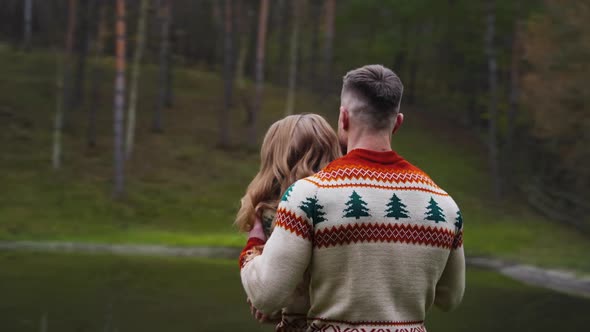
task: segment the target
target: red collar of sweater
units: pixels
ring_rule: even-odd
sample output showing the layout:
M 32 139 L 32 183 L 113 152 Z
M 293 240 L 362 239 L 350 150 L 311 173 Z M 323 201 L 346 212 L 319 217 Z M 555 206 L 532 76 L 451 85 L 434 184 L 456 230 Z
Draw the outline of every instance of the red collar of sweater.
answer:
M 396 170 L 415 171 L 423 172 L 422 171 L 408 162 L 394 151 L 381 152 L 359 148 L 352 150 L 342 157 L 334 161 L 324 168 L 324 171 L 335 168 L 360 166 L 384 170 L 386 169 L 392 171 Z
M 370 150 L 358 148 L 351 151 L 343 157 L 346 159 L 352 160 L 367 161 L 373 163 L 381 164 L 386 165 L 391 165 L 395 164 L 400 161 L 405 160 L 394 151 L 389 151 L 381 152 Z

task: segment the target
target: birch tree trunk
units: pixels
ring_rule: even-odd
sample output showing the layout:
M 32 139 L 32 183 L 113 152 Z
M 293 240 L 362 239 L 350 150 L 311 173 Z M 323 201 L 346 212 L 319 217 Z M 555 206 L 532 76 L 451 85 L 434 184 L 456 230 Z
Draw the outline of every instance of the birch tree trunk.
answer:
M 155 109 L 152 128 L 153 132 L 163 132 L 162 115 L 163 111 L 166 105 L 166 86 L 168 79 L 169 61 L 168 63 L 170 21 L 169 20 L 170 11 L 169 0 L 160 0 L 160 22 L 161 26 L 160 55 L 159 82 L 159 90 L 158 101 Z
M 91 101 L 88 108 L 87 139 L 87 147 L 95 147 L 97 143 L 96 134 L 96 115 L 98 107 L 100 104 L 100 94 L 99 89 L 102 76 L 102 70 L 100 66 L 100 60 L 104 52 L 104 46 L 107 33 L 106 17 L 107 15 L 107 5 L 102 1 L 98 1 L 98 8 L 99 14 L 96 38 L 94 42 L 94 49 L 95 57 L 93 69 L 91 73 Z
M 115 86 L 114 109 L 114 176 L 115 182 L 113 194 L 115 198 L 121 198 L 124 193 L 124 137 L 124 123 L 125 101 L 126 92 L 125 79 L 126 53 L 126 45 L 125 0 L 117 0 L 116 5 L 116 13 L 117 17 L 116 26 L 116 71 Z
M 140 12 L 138 22 L 136 44 L 133 65 L 130 89 L 130 95 L 128 111 L 125 150 L 127 159 L 131 158 L 134 146 L 134 142 L 136 121 L 137 103 L 139 79 L 141 71 L 141 63 L 145 46 L 147 20 L 149 8 L 149 0 L 141 0 L 140 7 Z
M 56 96 L 56 112 L 54 124 L 52 163 L 54 169 L 56 170 L 61 168 L 62 162 L 62 135 L 64 124 L 64 104 L 69 96 L 66 90 L 66 83 L 70 78 L 70 70 L 68 64 L 71 57 L 76 19 L 75 18 L 77 10 L 77 0 L 69 0 L 68 7 L 69 11 L 68 18 L 68 25 L 66 34 L 65 53 L 63 63 L 59 58 L 59 52 L 57 52 L 57 63 L 58 77 L 56 78 L 57 92 L 58 96 Z
M 233 95 L 233 80 L 234 80 L 232 67 L 233 61 L 232 38 L 233 40 L 233 27 L 232 23 L 233 19 L 232 14 L 232 7 L 231 0 L 225 0 L 224 5 L 224 85 L 224 99 L 223 108 L 219 115 L 219 133 L 218 144 L 222 147 L 226 147 L 230 146 L 229 125 L 230 118 L 229 114 Z
M 497 70 L 496 53 L 494 45 L 495 31 L 495 0 L 488 0 L 487 3 L 485 44 L 485 48 L 488 62 L 488 77 L 489 99 L 488 110 L 489 122 L 488 133 L 489 159 L 492 183 L 494 198 L 499 199 L 501 194 L 501 185 L 499 171 L 497 131 L 498 112 L 497 111 Z
M 260 8 L 258 24 L 257 42 L 255 74 L 256 84 L 255 99 L 249 126 L 248 135 L 248 142 L 250 147 L 255 147 L 257 143 L 257 124 L 259 112 L 261 111 L 264 85 L 264 71 L 265 51 L 267 26 L 269 7 L 269 0 L 260 0 Z
M 290 54 L 289 75 L 287 99 L 285 115 L 290 115 L 294 113 L 297 78 L 297 73 L 298 55 L 299 49 L 298 45 L 299 33 L 299 26 L 301 18 L 302 7 L 305 5 L 304 0 L 292 0 L 293 10 L 293 20 L 290 44 Z
M 24 49 L 27 53 L 31 50 L 32 44 L 31 40 L 32 34 L 32 18 L 33 0 L 25 0 L 24 3 L 24 40 Z
M 334 36 L 335 8 L 335 0 L 325 0 L 325 20 L 326 18 L 325 25 L 325 39 L 323 59 L 324 67 L 324 88 L 326 93 L 332 79 L 331 75 L 332 75 L 333 46 Z

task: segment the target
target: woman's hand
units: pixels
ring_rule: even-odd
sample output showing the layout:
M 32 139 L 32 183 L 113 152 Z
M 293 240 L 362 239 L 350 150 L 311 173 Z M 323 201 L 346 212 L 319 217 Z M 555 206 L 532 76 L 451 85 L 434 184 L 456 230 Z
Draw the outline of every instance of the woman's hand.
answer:
M 262 222 L 259 216 L 257 215 L 256 215 L 254 223 L 251 230 L 249 232 L 249 238 L 258 238 L 266 242 L 267 239 L 263 229 Z
M 248 242 L 245 248 L 240 256 L 240 266 L 243 267 L 247 263 L 257 256 L 261 255 L 266 241 L 266 237 L 262 227 L 262 223 L 258 215 L 255 220 L 254 224 L 252 228 L 249 232 Z
M 268 316 L 264 314 L 257 309 L 253 306 L 249 299 L 247 301 L 250 308 L 251 313 L 259 323 L 263 323 L 278 324 L 281 320 L 282 316 L 280 310 Z

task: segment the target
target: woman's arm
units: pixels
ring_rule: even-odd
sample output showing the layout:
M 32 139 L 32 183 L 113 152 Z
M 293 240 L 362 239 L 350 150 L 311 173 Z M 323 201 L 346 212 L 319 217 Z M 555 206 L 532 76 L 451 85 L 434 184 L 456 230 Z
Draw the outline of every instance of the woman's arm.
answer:
M 317 188 L 308 182 L 299 180 L 293 187 L 288 199 L 281 202 L 277 212 L 274 231 L 264 246 L 263 253 L 247 260 L 240 259 L 242 283 L 246 292 L 254 307 L 266 314 L 275 312 L 287 305 L 298 284 L 304 279 L 304 274 L 310 262 L 312 249 L 311 239 L 313 230 L 312 224 L 305 213 L 299 206 L 304 199 L 314 195 Z M 256 236 L 249 239 L 244 252 L 251 250 L 262 240 Z

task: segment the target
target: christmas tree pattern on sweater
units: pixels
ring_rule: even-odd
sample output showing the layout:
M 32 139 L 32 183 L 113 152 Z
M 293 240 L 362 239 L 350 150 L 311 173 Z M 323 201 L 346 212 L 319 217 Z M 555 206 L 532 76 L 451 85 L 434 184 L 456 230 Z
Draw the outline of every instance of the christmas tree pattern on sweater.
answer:
M 463 221 L 462 214 L 460 210 L 458 210 L 457 213 L 456 221 L 454 225 L 457 227 L 457 230 L 461 230 L 463 227 Z
M 439 207 L 438 203 L 431 197 L 429 204 L 427 207 L 426 217 L 425 220 L 430 220 L 435 222 L 436 223 L 443 222 L 447 222 L 446 221 L 443 209 Z
M 325 212 L 322 212 L 323 206 L 318 204 L 317 196 L 312 197 L 308 197 L 299 207 L 305 212 L 307 216 L 312 222 L 314 226 L 321 222 L 325 221 Z
M 295 184 L 292 185 L 286 190 L 281 199 L 281 201 L 288 201 L 288 199 L 293 189 Z
M 347 208 L 343 211 L 344 213 L 344 217 L 349 218 L 353 218 L 360 219 L 360 217 L 370 217 L 369 211 L 367 207 L 366 208 L 367 204 L 362 198 L 355 190 L 352 194 L 349 200 L 346 204 Z
M 386 206 L 389 208 L 385 211 L 387 213 L 385 217 L 394 218 L 398 220 L 401 218 L 409 218 L 407 207 L 395 193 L 394 193 L 389 202 Z

